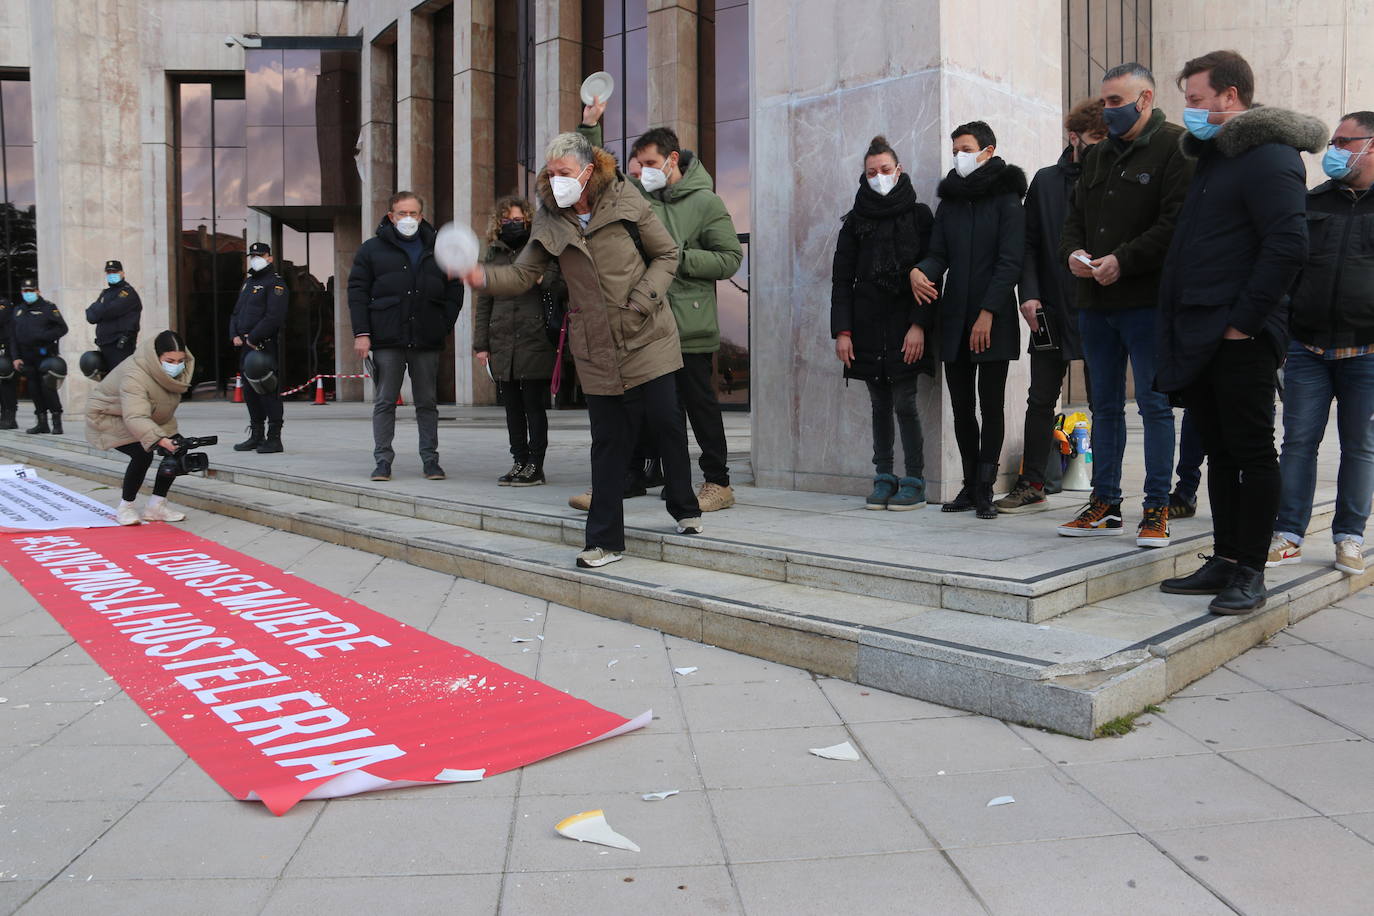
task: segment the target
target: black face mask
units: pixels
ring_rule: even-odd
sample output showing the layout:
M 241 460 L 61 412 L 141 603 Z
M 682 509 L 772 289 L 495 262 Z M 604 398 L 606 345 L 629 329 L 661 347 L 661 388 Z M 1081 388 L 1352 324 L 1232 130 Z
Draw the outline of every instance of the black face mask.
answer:
M 529 228 L 523 223 L 515 223 L 513 224 L 503 224 L 499 231 L 499 239 L 510 248 L 518 248 L 523 246 L 529 238 Z

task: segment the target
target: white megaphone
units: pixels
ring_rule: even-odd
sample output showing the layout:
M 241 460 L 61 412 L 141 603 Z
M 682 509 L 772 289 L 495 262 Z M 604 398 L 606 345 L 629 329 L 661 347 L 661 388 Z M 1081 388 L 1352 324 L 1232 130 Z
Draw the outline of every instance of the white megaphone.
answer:
M 1063 476 L 1062 489 L 1066 491 L 1091 491 L 1092 462 L 1093 458 L 1087 422 L 1078 421 L 1069 440 L 1073 445 L 1073 453 Z

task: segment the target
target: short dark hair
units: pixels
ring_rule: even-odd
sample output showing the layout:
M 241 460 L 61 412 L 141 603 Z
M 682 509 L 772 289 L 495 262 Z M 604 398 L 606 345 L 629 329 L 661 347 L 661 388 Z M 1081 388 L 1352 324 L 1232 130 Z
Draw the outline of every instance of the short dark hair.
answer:
M 161 332 L 154 338 L 154 347 L 156 355 L 160 356 L 166 352 L 179 351 L 185 352 L 186 348 L 184 341 L 178 333 L 169 329 Z
M 972 121 L 960 125 L 951 132 L 950 139 L 954 140 L 961 136 L 968 135 L 972 136 L 979 145 L 981 149 L 997 145 L 996 137 L 991 127 L 985 121 Z
M 1073 106 L 1065 117 L 1064 126 L 1066 130 L 1081 135 L 1102 134 L 1107 132 L 1107 126 L 1103 117 L 1104 102 L 1097 98 L 1088 98 L 1080 101 Z
M 1103 82 L 1125 76 L 1132 76 L 1147 81 L 1151 87 L 1155 87 L 1155 81 L 1152 73 L 1149 68 L 1138 62 L 1133 61 L 1115 66 L 1105 72 L 1102 78 Z
M 642 150 L 655 145 L 663 159 L 681 151 L 679 138 L 675 131 L 668 127 L 656 127 L 645 132 L 633 144 L 631 151 L 635 156 Z
M 864 156 L 865 160 L 870 157 L 886 154 L 892 156 L 894 163 L 900 164 L 900 161 L 894 149 L 892 148 L 884 135 L 876 135 L 872 139 Z
M 1255 82 L 1252 68 L 1245 58 L 1237 52 L 1229 50 L 1217 50 L 1190 60 L 1184 65 L 1176 80 L 1180 89 L 1188 78 L 1207 71 L 1210 85 L 1214 92 L 1220 94 L 1230 87 L 1236 87 L 1240 103 L 1247 108 L 1251 107 L 1253 101 Z
M 388 202 L 388 212 L 393 211 L 397 203 L 407 199 L 414 199 L 419 203 L 421 212 L 424 210 L 424 202 L 422 197 L 413 191 L 405 190 L 401 190 L 392 195 Z
M 1359 124 L 1362 129 L 1369 131 L 1374 132 L 1374 111 L 1365 110 L 1353 112 L 1343 115 L 1339 121 L 1353 120 Z

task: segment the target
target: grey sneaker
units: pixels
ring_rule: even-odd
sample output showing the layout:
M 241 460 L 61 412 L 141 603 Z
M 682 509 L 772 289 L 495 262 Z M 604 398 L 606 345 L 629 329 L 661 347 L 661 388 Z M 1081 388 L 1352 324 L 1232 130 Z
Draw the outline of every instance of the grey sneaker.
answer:
M 871 493 L 866 499 L 866 509 L 873 510 L 883 510 L 887 508 L 890 500 L 897 492 L 899 486 L 897 478 L 891 474 L 877 474 L 874 479 L 874 485 Z
M 599 568 L 621 560 L 622 556 L 620 552 L 612 551 L 598 547 L 590 547 L 579 553 L 576 559 L 576 565 L 581 568 Z
M 685 518 L 677 520 L 676 529 L 679 534 L 701 534 L 703 530 L 703 525 L 701 517 L 693 517 Z
M 1045 507 L 1047 502 L 1043 489 L 1038 488 L 1025 478 L 1021 478 L 1009 493 L 1001 499 L 997 500 L 993 504 L 1000 513 L 1014 513 Z

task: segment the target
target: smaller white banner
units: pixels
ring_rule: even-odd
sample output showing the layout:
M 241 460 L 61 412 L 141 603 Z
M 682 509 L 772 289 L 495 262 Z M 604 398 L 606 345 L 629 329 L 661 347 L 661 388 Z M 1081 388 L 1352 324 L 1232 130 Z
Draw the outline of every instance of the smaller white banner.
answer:
M 86 496 L 41 478 L 35 469 L 19 465 L 0 465 L 0 532 L 45 531 L 69 528 L 92 528 L 117 526 L 118 522 L 110 508 Z

